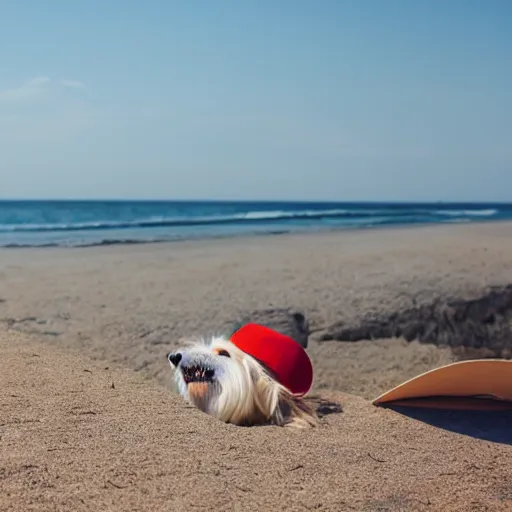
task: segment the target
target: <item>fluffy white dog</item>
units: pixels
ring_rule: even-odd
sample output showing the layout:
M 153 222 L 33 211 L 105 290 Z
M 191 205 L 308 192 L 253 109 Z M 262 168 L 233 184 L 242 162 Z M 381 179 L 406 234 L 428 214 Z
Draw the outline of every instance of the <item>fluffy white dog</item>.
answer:
M 275 356 L 269 357 L 265 356 L 281 375 L 278 375 L 265 364 L 237 346 L 233 341 L 222 338 L 215 338 L 208 342 L 193 343 L 181 350 L 168 354 L 168 359 L 174 371 L 179 393 L 190 403 L 205 413 L 212 415 L 222 421 L 242 426 L 271 424 L 281 426 L 289 426 L 303 428 L 317 425 L 317 416 L 303 400 L 282 383 L 283 380 L 291 382 L 283 361 Z M 294 340 L 295 347 L 285 340 L 287 344 L 283 353 L 283 357 L 297 353 L 304 359 L 303 350 Z M 259 332 L 268 335 L 271 330 L 253 325 L 250 334 Z M 291 371 L 297 372 L 301 369 L 293 367 Z M 259 344 L 255 352 L 266 344 Z M 271 354 L 280 349 L 278 344 Z M 276 365 L 272 361 L 277 361 L 282 366 Z M 266 341 L 267 352 L 269 345 Z

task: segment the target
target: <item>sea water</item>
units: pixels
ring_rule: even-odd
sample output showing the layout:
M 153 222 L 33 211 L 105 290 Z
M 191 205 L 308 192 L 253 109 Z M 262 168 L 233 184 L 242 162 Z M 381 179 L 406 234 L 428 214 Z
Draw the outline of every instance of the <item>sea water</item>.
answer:
M 296 202 L 176 201 L 0 201 L 0 247 L 64 246 L 70 247 L 114 244 L 145 243 L 204 238 L 249 235 L 262 235 L 325 230 L 357 229 L 439 223 L 486 221 L 512 219 L 512 204 L 386 203 Z

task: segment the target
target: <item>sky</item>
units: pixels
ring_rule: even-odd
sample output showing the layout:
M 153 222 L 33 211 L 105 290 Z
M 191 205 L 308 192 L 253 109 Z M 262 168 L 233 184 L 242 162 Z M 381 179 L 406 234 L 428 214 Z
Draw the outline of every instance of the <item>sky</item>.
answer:
M 357 201 L 512 201 L 512 3 L 508 0 L 446 0 L 442 2 L 397 0 L 242 0 L 132 1 L 1 0 L 0 4 L 0 198 L 197 199 L 324 200 Z

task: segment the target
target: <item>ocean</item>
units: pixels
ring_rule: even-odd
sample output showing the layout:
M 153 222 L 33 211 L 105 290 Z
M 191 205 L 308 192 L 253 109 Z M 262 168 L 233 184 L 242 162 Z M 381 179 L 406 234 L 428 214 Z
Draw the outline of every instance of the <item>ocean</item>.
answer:
M 0 201 L 0 247 L 51 247 L 55 246 L 74 247 L 115 244 L 146 243 L 229 236 L 277 234 L 296 232 L 355 229 L 440 223 L 475 222 L 512 219 L 512 204 L 435 203 L 429 204 L 410 203 L 264 202 L 166 201 Z

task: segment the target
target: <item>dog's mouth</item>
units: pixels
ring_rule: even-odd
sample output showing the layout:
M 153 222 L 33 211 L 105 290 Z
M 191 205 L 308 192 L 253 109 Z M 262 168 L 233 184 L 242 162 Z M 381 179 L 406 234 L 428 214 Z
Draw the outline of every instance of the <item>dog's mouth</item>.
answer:
M 195 382 L 201 382 L 212 383 L 214 380 L 215 371 L 208 367 L 204 366 L 192 365 L 194 366 L 182 367 L 181 369 L 185 383 L 187 384 Z

